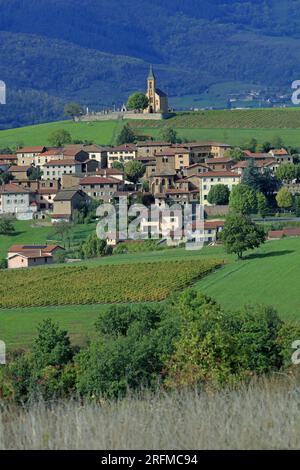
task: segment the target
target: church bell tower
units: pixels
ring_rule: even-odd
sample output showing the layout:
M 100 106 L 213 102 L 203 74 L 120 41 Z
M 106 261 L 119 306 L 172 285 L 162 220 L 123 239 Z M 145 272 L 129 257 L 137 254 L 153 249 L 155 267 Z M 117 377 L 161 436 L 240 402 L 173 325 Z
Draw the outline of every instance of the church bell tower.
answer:
M 155 91 L 156 87 L 156 79 L 154 74 L 152 65 L 151 64 L 148 77 L 147 82 L 148 83 L 147 96 L 149 100 L 149 105 L 148 112 L 151 113 L 156 113 Z

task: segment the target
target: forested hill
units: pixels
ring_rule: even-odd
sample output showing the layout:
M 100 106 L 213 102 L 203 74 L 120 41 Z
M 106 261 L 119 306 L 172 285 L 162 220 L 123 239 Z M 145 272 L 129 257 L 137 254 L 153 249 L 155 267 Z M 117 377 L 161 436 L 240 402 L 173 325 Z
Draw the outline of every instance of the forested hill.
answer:
M 143 90 L 145 76 L 149 63 L 153 63 L 158 72 L 161 87 L 173 95 L 200 94 L 213 84 L 225 81 L 251 83 L 285 90 L 293 80 L 300 78 L 300 0 L 254 0 L 250 1 L 206 0 L 70 0 L 0 0 L 0 79 L 5 80 L 8 86 L 8 105 L 0 107 L 0 127 L 4 127 L 59 118 L 64 103 L 72 99 L 86 105 L 98 107 L 125 100 L 128 93 L 138 88 Z

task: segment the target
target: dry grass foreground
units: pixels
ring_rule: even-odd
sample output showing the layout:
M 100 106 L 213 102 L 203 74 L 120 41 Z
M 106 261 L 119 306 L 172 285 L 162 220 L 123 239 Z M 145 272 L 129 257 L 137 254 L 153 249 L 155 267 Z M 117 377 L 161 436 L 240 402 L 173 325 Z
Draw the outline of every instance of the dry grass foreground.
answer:
M 26 408 L 18 408 L 6 406 L 0 407 L 0 449 L 51 449 L 95 449 L 102 450 L 129 449 L 156 450 L 225 449 L 296 449 L 300 447 L 300 422 L 299 418 L 300 398 L 300 391 L 297 383 L 288 378 L 286 383 L 265 380 L 233 391 L 227 390 L 213 394 L 202 392 L 189 392 L 167 395 L 159 394 L 155 395 L 147 394 L 139 398 L 128 398 L 115 403 L 89 404 L 81 405 L 75 400 L 46 406 L 44 403 L 36 403 Z
M 222 261 L 210 260 L 194 260 L 186 261 L 165 262 L 92 267 L 82 266 L 75 267 L 33 268 L 24 270 L 0 271 L 0 308 L 4 308 L 85 304 L 156 301 L 163 300 L 173 292 L 187 287 L 222 264 Z

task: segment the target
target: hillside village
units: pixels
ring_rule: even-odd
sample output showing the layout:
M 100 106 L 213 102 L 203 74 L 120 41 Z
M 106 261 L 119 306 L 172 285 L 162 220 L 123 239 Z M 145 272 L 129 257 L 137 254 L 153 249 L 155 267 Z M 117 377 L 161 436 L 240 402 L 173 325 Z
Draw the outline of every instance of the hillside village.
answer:
M 284 149 L 273 149 L 265 153 L 255 153 L 245 150 L 238 162 L 231 155 L 235 151 L 229 145 L 217 142 L 196 142 L 176 144 L 153 141 L 142 141 L 113 147 L 104 147 L 97 145 L 67 145 L 62 148 L 42 146 L 19 148 L 15 155 L 0 155 L 0 172 L 10 181 L 0 186 L 0 215 L 5 216 L 12 216 L 19 220 L 43 220 L 50 217 L 52 224 L 72 221 L 75 214 L 95 201 L 118 204 L 120 197 L 126 196 L 134 202 L 140 196 L 150 197 L 151 203 L 160 208 L 177 204 L 199 203 L 205 207 L 205 211 L 210 220 L 205 220 L 204 231 L 205 241 L 209 243 L 215 242 L 219 231 L 223 229 L 224 218 L 228 211 L 228 201 L 222 206 L 209 203 L 209 194 L 213 187 L 221 185 L 226 187 L 230 190 L 241 182 L 244 171 L 252 164 L 260 174 L 268 173 L 273 178 L 280 166 L 293 163 L 293 157 Z M 52 262 L 51 248 L 35 246 L 31 243 L 27 248 L 23 246 L 15 247 L 8 253 L 9 267 L 22 267 Z M 135 183 L 126 178 L 124 168 L 131 162 L 138 162 L 142 165 L 144 174 Z M 119 240 L 108 238 L 107 243 L 115 246 Z M 174 230 L 174 222 L 170 216 L 169 224 Z M 290 183 L 289 190 L 293 189 Z

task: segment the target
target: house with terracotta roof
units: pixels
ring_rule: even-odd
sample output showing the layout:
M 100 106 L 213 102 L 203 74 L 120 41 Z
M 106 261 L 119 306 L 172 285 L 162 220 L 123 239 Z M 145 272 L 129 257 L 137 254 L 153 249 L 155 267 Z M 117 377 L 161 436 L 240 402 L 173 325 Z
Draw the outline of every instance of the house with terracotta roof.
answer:
M 46 151 L 46 147 L 42 146 L 35 146 L 33 147 L 26 147 L 19 149 L 16 153 L 18 161 L 18 165 L 21 166 L 23 165 L 28 166 L 33 165 L 35 162 L 35 157 Z
M 280 149 L 274 149 L 270 150 L 269 155 L 279 163 L 281 164 L 286 163 L 293 163 L 293 157 L 288 153 L 286 149 L 282 148 Z
M 197 174 L 201 174 L 210 171 L 210 167 L 205 163 L 195 163 L 191 165 L 190 165 L 187 167 L 183 168 L 182 172 L 181 172 L 184 177 L 188 177 Z
M 64 249 L 57 245 L 14 245 L 9 249 L 7 257 L 8 267 L 10 269 L 16 269 L 32 267 L 37 266 L 45 266 L 53 263 L 55 253 Z
M 107 202 L 111 202 L 113 199 L 115 193 L 118 192 L 122 184 L 120 180 L 116 178 L 103 176 L 99 175 L 93 176 L 87 176 L 81 179 L 79 183 L 80 189 L 86 193 L 90 198 Z
M 145 158 L 151 158 L 155 157 L 156 154 L 171 146 L 171 144 L 166 142 L 152 141 L 146 141 L 142 142 L 137 142 L 136 146 L 137 148 L 137 157 L 138 159 Z
M 0 214 L 17 214 L 36 211 L 36 208 L 31 207 L 31 197 L 32 190 L 11 183 L 0 186 Z
M 183 168 L 187 167 L 192 163 L 190 151 L 182 147 L 177 147 L 172 147 L 166 148 L 161 151 L 156 153 L 155 157 L 156 161 L 156 171 L 159 172 L 171 170 L 179 173 Z
M 202 142 L 198 142 L 186 143 L 180 144 L 180 146 L 190 151 L 192 159 L 194 163 L 200 162 L 204 162 L 206 158 L 223 158 L 227 150 L 231 149 L 231 146 L 227 144 L 213 141 L 204 141 Z
M 254 166 L 260 173 L 264 173 L 267 170 L 274 174 L 280 165 L 280 163 L 279 163 L 274 159 L 256 160 L 255 158 L 254 162 Z M 249 164 L 249 160 L 243 160 L 245 161 L 240 161 L 235 164 L 232 166 L 232 170 L 241 175 L 243 175 L 244 172 L 246 168 L 248 168 Z
M 18 161 L 18 159 L 16 155 L 6 154 L 0 154 L 0 165 L 4 164 L 13 165 L 17 165 Z
M 63 175 L 70 175 L 70 174 L 74 175 L 78 174 L 82 172 L 82 162 L 78 161 L 74 159 L 67 160 L 63 159 L 61 160 L 52 160 L 44 164 L 42 168 L 43 173 L 41 178 L 44 180 L 56 180 L 60 181 Z
M 12 176 L 14 180 L 27 180 L 29 176 L 32 166 L 20 165 L 22 166 L 18 165 L 16 166 L 14 165 L 9 168 L 8 173 Z
M 138 150 L 135 144 L 125 144 L 120 146 L 114 147 L 108 150 L 107 155 L 107 164 L 108 168 L 111 168 L 113 164 L 117 162 L 121 163 L 125 165 L 127 163 L 136 159 L 138 154 Z
M 235 162 L 231 159 L 233 158 L 224 157 L 222 158 L 208 158 L 204 161 L 208 166 L 210 170 L 215 171 L 230 171 L 233 166 Z

